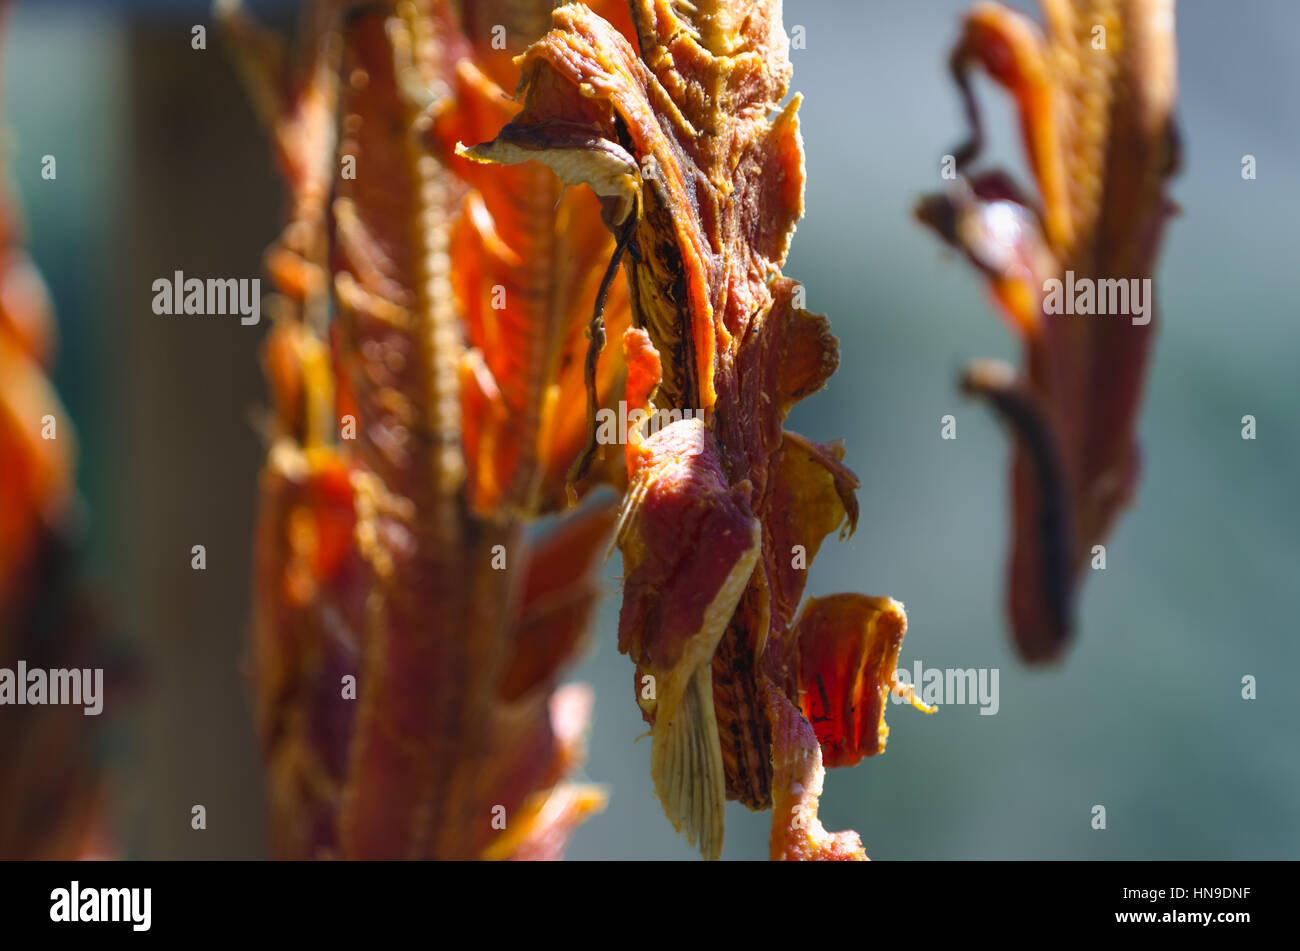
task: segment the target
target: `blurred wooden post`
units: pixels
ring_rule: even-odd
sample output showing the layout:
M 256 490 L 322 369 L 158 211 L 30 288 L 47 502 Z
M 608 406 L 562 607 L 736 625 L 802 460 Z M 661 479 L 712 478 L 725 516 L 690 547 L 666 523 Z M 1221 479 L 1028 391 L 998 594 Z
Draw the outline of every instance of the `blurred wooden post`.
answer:
M 133 27 L 129 43 L 127 161 L 118 231 L 126 248 L 117 299 L 105 302 L 126 341 L 112 384 L 117 451 L 111 462 L 122 497 L 119 542 L 129 547 L 130 601 L 124 622 L 138 635 L 146 667 L 136 757 L 142 774 L 131 778 L 139 826 L 127 840 L 141 858 L 250 858 L 266 856 L 265 801 L 243 669 L 249 612 L 250 548 L 256 481 L 263 451 L 251 420 L 265 400 L 257 353 L 267 323 L 242 327 L 238 316 L 157 316 L 151 311 L 153 281 L 179 270 L 199 278 L 262 278 L 261 252 L 276 232 L 282 198 L 268 158 L 268 149 L 214 27 L 208 25 L 207 50 L 192 50 L 188 24 L 176 20 Z M 205 806 L 207 831 L 191 829 L 191 808 Z M 206 546 L 206 570 L 191 569 L 191 549 Z

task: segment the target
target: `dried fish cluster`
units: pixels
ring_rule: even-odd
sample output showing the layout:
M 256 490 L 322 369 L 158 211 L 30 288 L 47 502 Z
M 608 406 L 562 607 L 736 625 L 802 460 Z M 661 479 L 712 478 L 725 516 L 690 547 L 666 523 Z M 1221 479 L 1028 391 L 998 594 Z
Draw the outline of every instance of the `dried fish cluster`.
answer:
M 703 409 L 705 418 L 682 419 L 648 437 L 632 432 L 626 452 L 629 486 L 617 535 L 626 573 L 618 645 L 636 661 L 639 703 L 653 733 L 652 776 L 669 818 L 708 858 L 720 855 L 725 799 L 774 812 L 770 854 L 775 858 L 866 858 L 855 832 L 828 834 L 816 819 L 824 765 L 849 765 L 884 748 L 883 712 L 906 622 L 901 604 L 886 598 L 842 595 L 800 603 L 809 565 L 827 534 L 856 526 L 858 480 L 842 463 L 843 447 L 817 444 L 781 428 L 792 404 L 821 388 L 838 365 L 837 345 L 825 318 L 802 309 L 802 287 L 780 274 L 797 220 L 803 212 L 804 172 L 796 96 L 783 106 L 792 73 L 779 3 L 632 1 L 630 30 L 577 3 L 556 9 L 553 29 L 523 56 L 525 108 L 492 141 L 467 151 L 475 159 L 511 164 L 534 158 L 551 166 L 563 181 L 588 184 L 602 199 L 605 223 L 618 238 L 631 291 L 633 327 L 622 336 L 628 405 L 658 412 Z
M 545 168 L 495 175 L 453 154 L 456 142 L 495 133 L 516 108 L 502 90 L 513 81 L 509 52 L 494 49 L 495 26 L 516 27 L 523 4 L 475 5 L 460 15 L 445 3 L 309 3 L 296 58 L 232 10 L 226 18 L 291 190 L 289 222 L 266 260 L 282 298 L 265 353 L 276 409 L 258 524 L 253 676 L 279 855 L 360 858 L 558 857 L 574 824 L 604 803 L 601 789 L 564 780 L 579 763 L 591 698 L 582 687 L 554 690 L 559 672 L 580 646 L 614 523 L 615 492 L 586 493 L 582 506 L 563 515 L 564 476 L 585 437 L 585 422 L 566 413 L 584 393 L 582 334 L 612 248 L 590 194 L 562 191 Z M 611 323 L 627 312 L 622 286 L 606 295 Z M 596 383 L 603 395 L 622 383 L 609 373 Z M 503 35 L 516 44 L 531 20 Z
M 276 408 L 259 518 L 253 675 L 281 856 L 484 858 L 557 856 L 571 827 L 602 802 L 600 791 L 564 780 L 579 760 L 588 698 L 555 682 L 581 640 L 596 591 L 594 571 L 613 536 L 625 568 L 618 646 L 636 663 L 635 695 L 653 734 L 652 779 L 669 819 L 709 858 L 721 854 L 725 801 L 773 811 L 773 859 L 865 859 L 856 832 L 827 833 L 816 817 L 826 766 L 848 766 L 885 748 L 885 707 L 907 621 L 899 602 L 853 594 L 803 599 L 807 570 L 826 536 L 856 527 L 858 483 L 839 444 L 820 445 L 782 428 L 791 406 L 823 387 L 839 363 L 828 320 L 804 309 L 803 287 L 781 273 L 804 199 L 803 152 L 780 0 L 606 0 L 596 3 L 315 0 L 293 57 L 232 10 L 227 19 L 292 191 L 287 226 L 266 260 L 281 297 L 265 356 Z M 1132 279 L 1150 275 L 1174 151 L 1172 12 L 1155 0 L 1051 0 L 1046 42 L 1022 19 L 988 3 L 971 12 L 952 64 L 960 81 L 978 63 L 1015 92 L 1043 204 L 1036 208 L 1000 174 L 981 174 L 922 204 L 919 215 L 981 267 L 1027 346 L 1023 377 L 979 365 L 965 383 L 991 400 L 1018 435 L 1010 610 L 1019 648 L 1032 660 L 1056 655 L 1065 639 L 1081 564 L 1129 496 L 1137 469 L 1133 431 L 1151 328 L 1128 321 L 1072 322 L 1049 313 L 1042 288 L 1053 275 Z M 600 439 L 598 412 L 620 400 L 657 427 L 628 426 L 621 460 Z M 979 149 L 977 112 L 976 140 L 956 157 L 964 171 Z M 1098 23 L 1112 45 L 1090 48 Z

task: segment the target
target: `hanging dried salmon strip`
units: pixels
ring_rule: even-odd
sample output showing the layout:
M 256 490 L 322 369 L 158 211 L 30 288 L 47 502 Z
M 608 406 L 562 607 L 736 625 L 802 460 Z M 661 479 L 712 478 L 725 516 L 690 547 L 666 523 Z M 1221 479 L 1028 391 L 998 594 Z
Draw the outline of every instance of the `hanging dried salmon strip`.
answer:
M 1016 647 L 1027 661 L 1059 658 L 1070 636 L 1081 575 L 1134 495 L 1140 466 L 1136 429 L 1149 354 L 1157 325 L 1152 276 L 1165 222 L 1173 210 L 1165 185 L 1178 164 L 1174 0 L 1045 0 L 1046 33 L 1025 16 L 993 2 L 977 4 L 967 16 L 951 61 L 973 125 L 973 139 L 953 155 L 959 171 L 968 172 L 983 143 L 980 116 L 971 91 L 969 73 L 979 66 L 1013 95 L 1038 197 L 1025 197 L 1001 171 L 972 172 L 952 191 L 923 200 L 917 214 L 981 270 L 998 305 L 1023 343 L 1024 370 L 986 361 L 975 362 L 964 375 L 963 389 L 988 400 L 1013 433 L 1012 492 L 1013 525 L 1006 600 Z

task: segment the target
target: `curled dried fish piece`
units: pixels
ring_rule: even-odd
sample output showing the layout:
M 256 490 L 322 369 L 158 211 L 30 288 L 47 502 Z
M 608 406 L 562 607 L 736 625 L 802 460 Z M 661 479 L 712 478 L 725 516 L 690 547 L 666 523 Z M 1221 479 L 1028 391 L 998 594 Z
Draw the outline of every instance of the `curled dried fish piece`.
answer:
M 917 216 L 982 270 L 997 304 L 1023 343 L 1024 369 L 1012 379 L 980 363 L 965 374 L 965 391 L 987 400 L 1013 433 L 1011 547 L 1006 601 L 1016 647 L 1027 661 L 1058 659 L 1069 642 L 1078 588 L 1094 546 L 1101 544 L 1134 494 L 1140 466 L 1136 429 L 1150 350 L 1157 324 L 1152 275 L 1164 225 L 1173 209 L 1165 187 L 1179 160 L 1175 121 L 1176 65 L 1173 0 L 1044 0 L 1045 31 L 1023 15 L 996 3 L 978 3 L 967 15 L 950 61 L 971 121 L 972 139 L 953 154 L 959 169 L 970 176 L 953 190 L 921 201 Z M 1014 97 L 1037 196 L 1024 196 L 1003 172 L 969 171 L 983 144 L 982 124 L 968 77 L 980 67 Z M 1075 315 L 1075 287 L 1089 302 Z

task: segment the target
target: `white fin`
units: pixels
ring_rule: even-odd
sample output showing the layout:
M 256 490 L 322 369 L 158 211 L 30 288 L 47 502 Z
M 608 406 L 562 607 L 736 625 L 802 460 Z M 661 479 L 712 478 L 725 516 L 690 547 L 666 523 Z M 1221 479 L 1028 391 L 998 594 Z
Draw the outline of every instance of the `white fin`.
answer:
M 720 855 L 724 828 L 725 776 L 714 711 L 711 664 L 703 664 L 693 673 L 680 703 L 670 717 L 662 716 L 655 724 L 651 771 L 657 793 L 672 824 L 694 845 L 698 845 L 704 858 L 717 859 Z

